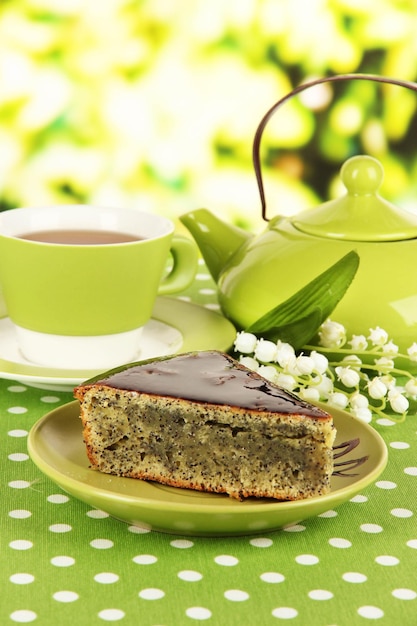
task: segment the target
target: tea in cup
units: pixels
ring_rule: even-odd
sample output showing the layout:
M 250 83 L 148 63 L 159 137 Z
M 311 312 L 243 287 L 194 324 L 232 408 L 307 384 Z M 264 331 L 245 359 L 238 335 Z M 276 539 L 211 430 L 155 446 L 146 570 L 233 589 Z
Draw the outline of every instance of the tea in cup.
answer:
M 198 253 L 193 241 L 174 234 L 174 224 L 168 218 L 134 209 L 102 207 L 83 205 L 59 205 L 55 206 L 11 209 L 0 213 L 0 284 L 8 316 L 14 325 L 20 350 L 28 361 L 48 367 L 71 369 L 105 369 L 129 362 L 138 355 L 142 328 L 150 320 L 156 297 L 181 291 L 191 283 L 196 273 Z M 172 258 L 171 269 L 166 273 L 170 254 Z

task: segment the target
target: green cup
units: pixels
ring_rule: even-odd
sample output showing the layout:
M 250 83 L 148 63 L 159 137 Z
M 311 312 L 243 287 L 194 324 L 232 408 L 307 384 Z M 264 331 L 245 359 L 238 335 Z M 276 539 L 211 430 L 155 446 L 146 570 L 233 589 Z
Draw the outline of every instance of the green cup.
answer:
M 197 248 L 191 240 L 175 235 L 172 221 L 164 217 L 131 209 L 112 208 L 83 205 L 62 205 L 58 206 L 11 209 L 0 213 L 0 284 L 7 313 L 14 325 L 20 350 L 28 361 L 48 367 L 86 369 L 104 369 L 128 362 L 140 351 L 140 336 L 144 325 L 149 321 L 157 295 L 170 294 L 183 290 L 193 281 L 197 267 Z M 165 274 L 170 254 L 172 258 L 171 270 Z

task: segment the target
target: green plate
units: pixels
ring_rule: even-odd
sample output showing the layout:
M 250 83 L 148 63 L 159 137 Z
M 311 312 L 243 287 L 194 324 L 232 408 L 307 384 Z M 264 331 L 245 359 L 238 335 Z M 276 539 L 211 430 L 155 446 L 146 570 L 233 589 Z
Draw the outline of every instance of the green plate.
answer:
M 160 296 L 156 301 L 151 320 L 144 328 L 142 339 L 143 347 L 134 360 L 139 360 L 181 352 L 211 349 L 226 351 L 232 346 L 236 333 L 234 326 L 224 316 L 202 306 L 174 298 Z M 55 369 L 39 366 L 25 360 L 18 348 L 12 324 L 8 318 L 2 318 L 0 322 L 0 374 L 2 378 L 16 380 L 25 384 L 43 389 L 50 389 L 62 391 L 70 391 L 76 385 L 103 371 L 79 369 Z
M 346 461 L 368 456 L 367 461 L 350 471 L 348 477 L 333 476 L 331 492 L 327 495 L 294 502 L 280 502 L 272 500 L 249 499 L 243 502 L 233 500 L 227 496 L 174 488 L 138 480 L 107 475 L 90 469 L 82 437 L 81 422 L 79 418 L 79 404 L 75 401 L 50 412 L 34 425 L 29 434 L 28 447 L 32 459 L 39 469 L 69 494 L 129 524 L 157 531 L 190 536 L 224 536 L 257 534 L 282 528 L 332 509 L 351 498 L 375 480 L 382 473 L 387 461 L 387 449 L 383 440 L 373 428 L 343 411 L 331 409 L 337 431 L 336 445 L 355 438 L 361 439 L 359 445 L 339 460 Z

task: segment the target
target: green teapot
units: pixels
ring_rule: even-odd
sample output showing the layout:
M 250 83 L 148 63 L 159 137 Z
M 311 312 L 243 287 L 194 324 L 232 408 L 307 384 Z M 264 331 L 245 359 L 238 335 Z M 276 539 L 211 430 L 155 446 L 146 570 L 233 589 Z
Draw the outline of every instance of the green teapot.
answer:
M 383 167 L 375 158 L 364 155 L 354 156 L 343 164 L 340 175 L 346 189 L 345 196 L 289 217 L 277 216 L 267 220 L 259 153 L 260 142 L 264 128 L 275 111 L 291 97 L 309 87 L 328 81 L 358 79 L 393 84 L 417 91 L 416 83 L 367 74 L 348 74 L 318 79 L 301 85 L 275 104 L 262 119 L 255 135 L 253 147 L 253 160 L 262 206 L 262 216 L 268 223 L 266 230 L 259 235 L 253 235 L 233 225 L 229 225 L 206 209 L 199 209 L 179 217 L 198 244 L 209 270 L 217 284 L 219 301 L 223 313 L 239 328 L 245 329 L 275 307 L 289 298 L 308 283 L 353 249 L 358 253 L 360 261 L 354 280 L 332 314 L 333 319 L 343 324 L 349 334 L 368 336 L 370 329 L 379 326 L 385 329 L 402 351 L 417 341 L 417 214 L 396 207 L 382 198 L 378 192 L 383 179 Z

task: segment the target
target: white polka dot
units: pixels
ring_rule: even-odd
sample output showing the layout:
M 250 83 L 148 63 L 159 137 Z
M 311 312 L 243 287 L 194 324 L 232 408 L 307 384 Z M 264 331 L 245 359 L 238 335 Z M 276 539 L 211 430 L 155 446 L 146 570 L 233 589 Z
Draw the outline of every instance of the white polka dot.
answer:
M 379 533 L 383 531 L 383 529 L 380 525 L 376 524 L 367 523 L 365 524 L 360 525 L 360 529 L 364 532 L 371 534 L 375 534 Z
M 13 453 L 8 456 L 9 461 L 10 460 L 16 462 L 21 462 L 26 461 L 29 459 L 29 455 L 28 455 L 24 453 Z
M 312 590 L 307 594 L 311 598 L 310 599 L 322 601 L 323 600 L 328 600 L 332 598 L 333 598 L 333 593 L 327 590 L 319 589 L 315 589 L 317 590 Z
M 119 580 L 119 576 L 117 574 L 109 572 L 103 572 L 95 575 L 94 578 L 95 581 L 102 584 L 112 584 L 118 581 Z
M 21 480 L 15 480 L 17 481 L 12 481 L 8 483 L 8 486 L 14 489 L 24 489 L 30 487 L 31 483 L 29 481 Z
M 269 583 L 280 583 L 284 581 L 286 577 L 279 573 L 275 572 L 266 572 L 262 574 L 261 573 L 260 577 L 262 581 Z
M 151 527 L 148 525 L 142 524 L 144 525 L 138 526 L 139 525 L 130 526 L 128 527 L 128 531 L 133 534 L 146 534 L 151 532 Z
M 79 596 L 76 592 L 65 590 L 64 590 L 54 593 L 52 597 L 56 600 L 56 601 L 64 603 L 70 603 L 75 601 L 78 600 Z
M 210 280 L 211 278 L 210 274 L 209 274 L 205 272 L 198 272 L 195 277 L 196 280 L 207 281 L 205 280 Z
M 33 543 L 31 541 L 27 540 L 15 540 L 9 543 L 9 547 L 16 550 L 27 550 L 32 548 L 33 547 Z
M 359 494 L 350 499 L 350 502 L 355 503 L 364 503 L 368 501 L 368 499 L 366 496 L 362 495 Z
M 183 570 L 178 573 L 178 577 L 182 580 L 190 582 L 193 582 L 201 580 L 203 578 L 202 574 L 196 571 L 192 570 Z
M 13 622 L 22 623 L 29 623 L 37 619 L 37 615 L 34 611 L 28 610 L 18 610 L 11 613 L 10 617 Z
M 28 435 L 28 431 L 27 430 L 19 429 L 15 429 L 8 431 L 8 436 L 16 438 L 22 438 L 27 436 Z
M 413 590 L 404 588 L 401 588 L 393 590 L 392 595 L 396 598 L 402 600 L 413 600 L 417 597 L 417 593 Z
M 22 509 L 17 509 L 9 512 L 9 516 L 12 518 L 17 519 L 25 519 L 30 518 L 32 514 L 31 511 L 26 510 Z
M 58 523 L 59 524 L 54 524 L 50 526 L 49 527 L 50 532 L 57 533 L 64 533 L 72 531 L 72 526 L 68 524 Z
M 112 548 L 114 544 L 113 541 L 105 539 L 95 539 L 90 542 L 90 546 L 96 549 L 107 549 Z
M 108 518 L 109 514 L 101 510 L 96 509 L 92 509 L 86 513 L 87 516 L 93 519 L 101 519 Z
M 314 565 L 318 563 L 319 562 L 319 558 L 317 556 L 309 554 L 305 554 L 301 555 L 298 555 L 295 559 L 295 560 L 298 564 L 305 565 Z
M 186 610 L 186 614 L 189 618 L 197 620 L 206 620 L 210 618 L 212 614 L 210 610 L 206 608 L 202 607 L 191 607 Z
M 156 588 L 148 588 L 141 590 L 138 594 L 140 598 L 148 600 L 157 600 L 162 598 L 165 596 L 165 592 L 163 590 Z
M 11 575 L 9 579 L 12 583 L 20 585 L 24 585 L 32 583 L 35 579 L 35 578 L 32 574 L 24 573 L 17 573 L 12 575 Z
M 405 442 L 398 441 L 396 442 L 392 442 L 390 443 L 390 447 L 401 450 L 402 449 L 407 449 L 411 446 L 409 444 Z
M 8 387 L 7 390 L 12 393 L 19 393 L 24 392 L 28 389 L 26 387 L 19 385 L 12 385 Z
M 206 308 L 213 311 L 218 311 L 220 310 L 220 306 L 217 304 L 209 303 L 204 305 L 204 308 Z
M 69 501 L 69 497 L 65 495 L 61 494 L 50 494 L 52 495 L 48 496 L 47 501 L 51 503 L 58 504 L 65 503 Z
M 267 548 L 274 544 L 273 543 L 272 539 L 260 537 L 256 538 L 254 538 L 250 540 L 250 544 L 255 547 L 262 548 Z
M 379 564 L 379 565 L 388 566 L 394 566 L 399 564 L 399 559 L 393 556 L 385 555 L 380 555 L 375 558 L 375 562 Z
M 330 510 L 318 515 L 318 517 L 323 518 L 333 518 L 337 516 L 338 515 L 337 511 L 331 510 Z
M 395 489 L 397 486 L 398 485 L 394 482 L 390 481 L 378 481 L 375 483 L 378 488 L 379 488 L 387 490 Z
M 125 614 L 125 612 L 121 610 L 112 608 L 114 609 L 106 609 L 99 612 L 98 615 L 99 618 L 105 621 L 118 621 L 124 618 Z
M 365 606 L 360 607 L 357 612 L 362 617 L 369 619 L 379 619 L 383 617 L 384 616 L 384 612 L 379 608 L 374 606 L 365 605 Z
M 348 540 L 341 538 L 331 538 L 328 543 L 333 547 L 342 549 L 346 549 L 352 547 L 352 543 Z
M 224 591 L 224 596 L 227 600 L 231 601 L 236 602 L 246 601 L 249 597 L 248 593 L 244 591 L 236 589 L 232 589 Z
M 382 418 L 377 420 L 377 423 L 382 426 L 389 426 L 387 427 L 393 426 L 397 423 L 396 422 L 387 418 Z
M 411 467 L 407 467 L 404 469 L 404 473 L 411 476 L 417 476 L 417 467 L 415 466 L 409 466 Z
M 60 398 L 59 398 L 55 396 L 44 396 L 40 398 L 41 402 L 48 403 L 55 403 L 60 401 Z
M 174 540 L 170 542 L 171 546 L 176 548 L 183 549 L 187 549 L 191 547 L 193 547 L 194 543 L 192 541 L 188 540 Z
M 211 296 L 215 294 L 216 294 L 216 290 L 211 288 L 203 288 L 198 291 L 200 293 L 198 294 Z
M 408 518 L 413 516 L 413 511 L 403 508 L 395 508 L 390 511 L 393 516 L 399 518 Z
M 12 414 L 23 414 L 27 412 L 27 408 L 19 406 L 15 406 L 7 409 L 7 413 L 8 412 Z
M 353 583 L 362 583 L 366 581 L 367 580 L 367 576 L 363 574 L 356 572 L 345 572 L 342 577 L 346 582 Z
M 297 617 L 298 613 L 296 609 L 289 607 L 281 607 L 273 609 L 272 614 L 273 616 L 278 618 L 281 619 L 292 619 L 296 617 Z
M 414 549 L 417 549 L 417 539 L 415 540 L 411 540 L 406 543 L 407 546 Z
M 298 525 L 294 525 L 283 528 L 283 531 L 293 533 L 302 532 L 307 529 L 306 528 L 305 526 L 297 524 Z
M 67 556 L 56 556 L 51 559 L 51 564 L 58 567 L 67 567 L 71 566 L 75 564 L 75 559 L 71 557 Z
M 234 566 L 239 562 L 237 558 L 229 555 L 219 555 L 214 558 L 215 563 L 219 565 L 226 566 Z
M 154 564 L 158 560 L 156 556 L 145 554 L 141 554 L 143 555 L 138 555 L 134 557 L 132 559 L 135 563 L 143 565 Z

